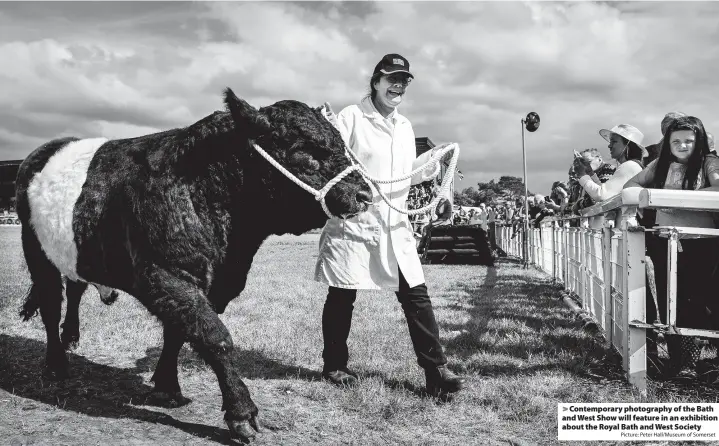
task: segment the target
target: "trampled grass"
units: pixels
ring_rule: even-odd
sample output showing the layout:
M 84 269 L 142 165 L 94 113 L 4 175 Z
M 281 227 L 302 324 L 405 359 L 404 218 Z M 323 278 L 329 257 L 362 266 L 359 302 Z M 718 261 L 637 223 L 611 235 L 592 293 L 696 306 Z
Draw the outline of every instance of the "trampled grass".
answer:
M 359 292 L 350 340 L 350 366 L 361 374 L 361 384 L 355 389 L 339 389 L 321 380 L 321 313 L 327 288 L 311 280 L 317 248 L 317 235 L 271 237 L 257 254 L 245 292 L 220 316 L 233 334 L 235 344 L 246 358 L 241 371 L 258 407 L 264 430 L 255 443 L 262 445 L 350 444 L 355 445 L 557 445 L 557 404 L 563 402 L 718 402 L 715 389 L 697 386 L 679 389 L 653 386 L 648 397 L 642 397 L 625 383 L 617 359 L 600 338 L 581 330 L 571 311 L 559 299 L 559 290 L 541 273 L 506 259 L 495 268 L 455 265 L 427 265 L 425 272 L 451 369 L 469 376 L 468 388 L 449 402 L 439 402 L 422 395 L 424 377 L 415 360 L 402 310 L 391 292 Z M 103 305 L 94 289 L 87 290 L 81 308 L 81 338 L 79 348 L 69 354 L 72 377 L 62 384 L 43 381 L 40 375 L 45 349 L 45 333 L 39 317 L 22 324 L 17 312 L 29 284 L 22 257 L 18 228 L 0 227 L 0 248 L 4 257 L 0 270 L 0 444 L 227 444 L 230 438 L 222 418 L 220 393 L 215 376 L 187 346 L 180 355 L 180 383 L 191 404 L 173 409 L 144 405 L 152 385 L 148 382 L 161 351 L 161 326 L 133 297 L 123 294 L 113 306 Z

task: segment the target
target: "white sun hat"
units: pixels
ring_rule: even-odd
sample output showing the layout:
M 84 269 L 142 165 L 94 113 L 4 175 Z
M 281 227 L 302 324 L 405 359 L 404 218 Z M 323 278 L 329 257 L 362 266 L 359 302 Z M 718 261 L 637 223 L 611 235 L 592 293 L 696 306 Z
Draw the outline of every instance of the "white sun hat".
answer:
M 599 130 L 599 134 L 608 142 L 610 142 L 610 138 L 612 133 L 619 135 L 639 146 L 642 152 L 642 157 L 646 157 L 649 155 L 647 149 L 642 145 L 643 137 L 644 137 L 643 133 L 633 126 L 628 124 L 619 124 L 610 130 L 604 129 Z

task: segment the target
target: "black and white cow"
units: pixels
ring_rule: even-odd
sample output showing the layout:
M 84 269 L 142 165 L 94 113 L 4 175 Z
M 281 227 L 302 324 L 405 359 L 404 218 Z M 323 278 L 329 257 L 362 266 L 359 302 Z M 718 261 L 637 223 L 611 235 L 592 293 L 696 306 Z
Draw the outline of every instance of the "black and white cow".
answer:
M 283 166 L 317 190 L 350 165 L 340 133 L 329 124 L 319 110 L 295 101 L 281 101 L 258 111 L 227 89 L 224 96 L 228 112 L 216 112 L 185 128 L 124 140 L 62 138 L 46 143 L 29 155 L 20 167 L 17 179 L 17 210 L 22 223 L 22 244 L 32 284 L 21 313 L 27 320 L 39 311 L 47 332 L 46 375 L 57 380 L 68 376 L 68 362 L 59 334 L 62 294 L 61 274 L 67 277 L 66 296 L 76 309 L 88 282 L 124 291 L 136 298 L 163 323 L 164 346 L 153 377 L 156 391 L 182 400 L 177 374 L 177 355 L 187 340 L 217 375 L 231 436 L 249 440 L 255 436 L 257 409 L 238 373 L 240 360 L 229 332 L 217 316 L 243 290 L 253 257 L 264 240 L 271 234 L 300 234 L 323 225 L 328 218 L 315 198 L 285 177 L 252 148 L 255 142 Z M 332 215 L 351 215 L 365 210 L 372 196 L 369 187 L 355 171 L 330 190 L 325 201 Z

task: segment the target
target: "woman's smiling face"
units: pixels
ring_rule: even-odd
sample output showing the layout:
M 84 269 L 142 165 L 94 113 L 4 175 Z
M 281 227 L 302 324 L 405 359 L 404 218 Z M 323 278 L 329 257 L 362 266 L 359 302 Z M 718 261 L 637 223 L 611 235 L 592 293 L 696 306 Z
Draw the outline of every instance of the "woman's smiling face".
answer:
M 376 96 L 376 100 L 383 106 L 390 109 L 393 109 L 400 105 L 407 88 L 412 79 L 407 73 L 394 73 L 387 75 L 383 75 L 374 85 L 377 91 Z

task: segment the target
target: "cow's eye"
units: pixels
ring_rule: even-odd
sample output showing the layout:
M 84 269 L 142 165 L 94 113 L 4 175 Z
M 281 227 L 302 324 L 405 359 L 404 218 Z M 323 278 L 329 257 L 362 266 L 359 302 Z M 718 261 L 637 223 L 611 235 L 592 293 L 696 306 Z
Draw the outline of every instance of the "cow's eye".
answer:
M 318 171 L 320 168 L 320 163 L 307 153 L 298 151 L 294 153 L 290 156 L 290 162 L 294 165 L 296 165 L 308 170 L 313 171 Z

